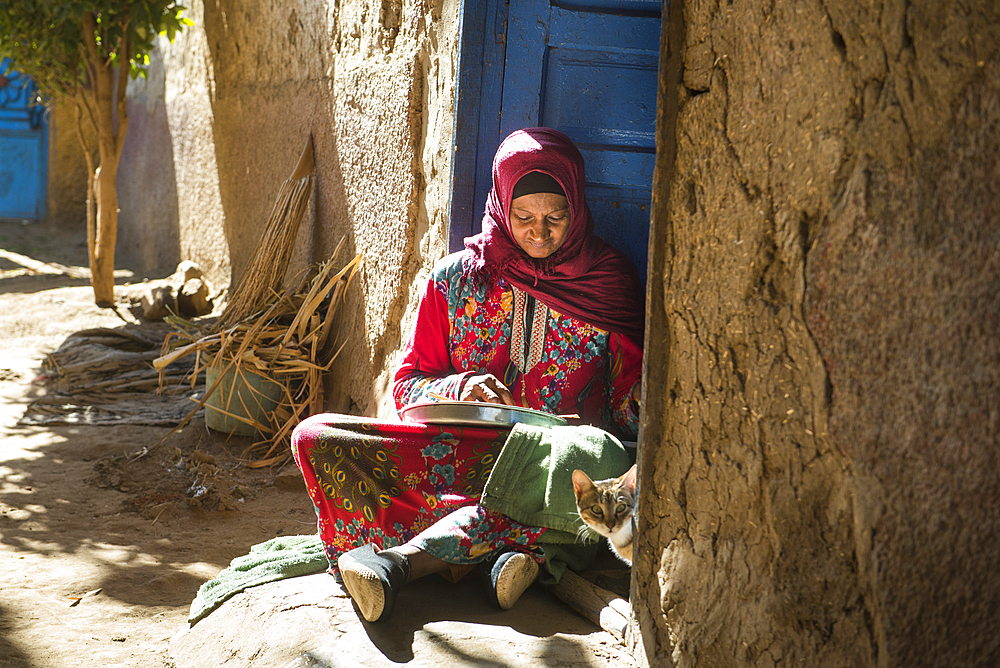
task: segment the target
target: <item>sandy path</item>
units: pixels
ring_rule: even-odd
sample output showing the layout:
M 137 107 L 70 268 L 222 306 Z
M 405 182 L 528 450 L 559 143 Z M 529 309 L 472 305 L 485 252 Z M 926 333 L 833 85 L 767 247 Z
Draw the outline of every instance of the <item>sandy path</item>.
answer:
M 69 333 L 92 327 L 119 327 L 123 321 L 93 305 L 91 289 L 84 282 L 63 277 L 24 276 L 0 279 L 0 600 L 0 667 L 110 666 L 147 667 L 168 665 L 168 639 L 184 626 L 189 605 L 199 585 L 253 545 L 279 534 L 312 533 L 312 511 L 303 490 L 274 487 L 277 471 L 252 472 L 238 466 L 227 450 L 238 453 L 241 443 L 226 443 L 197 420 L 144 459 L 126 465 L 114 458 L 158 442 L 168 429 L 132 426 L 98 427 L 79 426 L 23 427 L 15 424 L 39 386 L 32 384 L 45 353 L 55 350 Z M 0 224 L 0 246 L 43 259 L 82 265 L 79 245 L 70 240 L 34 247 L 22 227 Z M 213 482 L 223 496 L 238 485 L 246 498 L 232 510 L 206 510 L 184 493 L 198 475 Z M 195 448 L 215 457 L 215 465 L 191 462 Z M 100 589 L 71 607 L 74 598 Z

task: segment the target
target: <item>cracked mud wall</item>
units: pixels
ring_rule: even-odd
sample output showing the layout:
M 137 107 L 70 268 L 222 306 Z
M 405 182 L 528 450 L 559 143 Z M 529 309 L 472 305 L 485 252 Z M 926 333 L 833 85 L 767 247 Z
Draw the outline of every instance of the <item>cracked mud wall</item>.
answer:
M 661 79 L 660 147 L 653 221 L 650 289 L 641 478 L 640 554 L 635 569 L 638 619 L 648 664 L 668 666 L 775 665 L 870 666 L 997 665 L 1000 641 L 995 633 L 1000 595 L 1000 472 L 996 466 L 1000 419 L 1000 12 L 994 2 L 723 2 L 671 1 Z
M 156 252 L 206 263 L 214 285 L 227 285 L 241 274 L 266 223 L 281 183 L 289 176 L 310 132 L 315 140 L 316 182 L 311 205 L 298 236 L 290 275 L 309 262 L 327 259 L 344 236 L 348 239 L 341 261 L 361 252 L 366 258 L 342 313 L 342 339 L 347 341 L 328 386 L 329 409 L 371 414 L 391 411 L 391 370 L 418 296 L 414 285 L 446 251 L 459 7 L 454 0 L 393 1 L 335 0 L 319 3 L 289 0 L 261 5 L 243 0 L 191 3 L 187 14 L 195 23 L 171 44 L 161 41 L 148 80 L 130 85 L 130 114 L 139 131 L 129 133 L 119 185 L 129 194 L 122 203 L 119 253 L 147 267 Z

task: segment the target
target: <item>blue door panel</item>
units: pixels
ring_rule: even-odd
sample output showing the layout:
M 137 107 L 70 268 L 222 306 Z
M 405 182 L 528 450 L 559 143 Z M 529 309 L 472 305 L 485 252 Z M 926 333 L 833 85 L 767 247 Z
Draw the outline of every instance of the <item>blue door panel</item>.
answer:
M 462 145 L 470 141 L 461 137 L 465 115 L 462 105 L 468 103 L 460 81 L 455 188 L 452 211 L 452 250 L 461 248 L 461 238 L 477 232 L 486 196 L 489 192 L 492 156 L 503 137 L 520 128 L 542 125 L 556 128 L 571 137 L 581 150 L 586 164 L 588 202 L 595 218 L 595 232 L 630 257 L 645 279 L 652 177 L 655 152 L 655 123 L 661 11 L 661 0 L 577 0 L 553 3 L 549 0 L 509 0 L 502 69 L 494 63 L 497 51 L 479 47 L 468 27 L 463 30 L 463 43 L 472 43 L 473 56 L 482 53 L 482 64 L 468 61 L 469 46 L 463 46 L 462 82 L 469 68 L 481 73 L 481 105 L 476 111 L 480 130 L 476 149 Z M 477 0 L 466 0 L 464 16 L 469 25 L 483 25 L 487 46 L 492 43 L 505 3 L 501 0 L 487 0 L 485 12 Z M 469 154 L 476 154 L 474 176 L 466 167 Z
M 540 101 L 549 33 L 548 28 L 550 7 L 549 0 L 510 0 L 501 113 L 501 138 L 520 128 L 539 126 Z
M 650 196 L 647 189 L 610 188 L 605 186 L 587 184 L 587 199 L 595 220 L 594 233 L 622 252 L 636 264 L 644 283 L 647 251 L 648 247 L 648 223 L 645 227 L 635 225 L 634 220 L 645 220 L 649 219 Z
M 39 140 L 34 134 L 29 132 L 19 133 L 0 129 L 0 217 L 33 219 L 44 213 L 38 207 L 44 202 L 39 202 L 39 177 L 44 161 Z
M 36 104 L 37 92 L 33 82 L 13 70 L 9 59 L 3 59 L 0 63 L 0 218 L 35 219 L 44 218 L 46 201 L 48 132 L 44 109 Z
M 500 128 L 500 102 L 502 93 L 508 8 L 506 2 L 494 0 L 466 0 L 462 18 L 461 48 L 459 58 L 459 80 L 456 92 L 456 138 L 454 152 L 454 173 L 451 208 L 450 247 L 452 251 L 462 249 L 464 238 L 479 231 L 491 178 L 492 157 L 499 142 Z
M 562 129 L 576 141 L 613 146 L 655 149 L 654 127 L 656 108 L 656 89 L 645 86 L 651 76 L 655 82 L 658 59 L 641 54 L 600 53 L 552 49 L 548 63 L 541 118 L 542 124 Z
M 648 192 L 651 187 L 635 175 L 639 174 L 651 173 L 656 154 L 635 151 L 621 150 L 620 151 L 610 150 L 606 147 L 592 148 L 585 144 L 578 143 L 587 168 L 588 199 L 591 185 L 600 185 L 612 187 L 637 188 Z
M 641 12 L 650 15 L 659 15 L 661 8 L 661 0 L 619 0 L 610 2 L 607 0 L 573 0 L 572 3 L 565 3 L 577 8 L 586 8 L 605 11 L 636 12 Z
M 581 11 L 582 4 L 574 3 L 575 11 L 556 7 L 551 8 L 549 47 L 577 47 L 605 52 L 623 52 L 648 53 L 651 46 L 658 47 L 660 31 L 660 2 L 651 3 L 652 9 L 643 15 L 623 15 L 585 11 Z M 593 2 L 591 8 L 598 9 L 595 5 L 608 3 Z
M 635 2 L 625 11 L 617 0 L 574 3 L 572 8 L 551 5 L 550 0 L 511 0 L 502 104 L 501 136 L 525 126 L 544 125 L 561 130 L 577 143 L 585 159 L 588 202 L 595 220 L 595 232 L 632 259 L 644 279 L 646 271 L 651 190 L 655 148 L 655 123 L 659 53 L 660 3 Z

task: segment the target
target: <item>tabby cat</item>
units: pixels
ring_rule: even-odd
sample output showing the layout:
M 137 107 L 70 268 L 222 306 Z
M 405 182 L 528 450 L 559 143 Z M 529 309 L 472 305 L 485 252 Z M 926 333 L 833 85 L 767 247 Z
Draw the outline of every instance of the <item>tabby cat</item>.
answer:
M 621 559 L 631 566 L 633 550 L 633 513 L 635 505 L 637 468 L 634 464 L 626 473 L 619 477 L 596 481 L 592 481 L 588 475 L 580 470 L 574 470 L 572 477 L 578 512 L 585 525 L 607 539 L 612 551 Z

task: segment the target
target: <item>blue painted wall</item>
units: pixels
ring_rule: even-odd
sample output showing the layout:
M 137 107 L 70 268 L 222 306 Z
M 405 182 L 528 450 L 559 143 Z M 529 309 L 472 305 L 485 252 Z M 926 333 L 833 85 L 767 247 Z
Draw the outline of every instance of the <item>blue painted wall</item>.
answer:
M 0 63 L 0 218 L 29 219 L 43 219 L 45 215 L 47 175 L 48 127 L 45 108 L 36 104 L 37 91 L 33 82 L 14 70 L 11 62 L 4 58 Z

